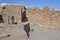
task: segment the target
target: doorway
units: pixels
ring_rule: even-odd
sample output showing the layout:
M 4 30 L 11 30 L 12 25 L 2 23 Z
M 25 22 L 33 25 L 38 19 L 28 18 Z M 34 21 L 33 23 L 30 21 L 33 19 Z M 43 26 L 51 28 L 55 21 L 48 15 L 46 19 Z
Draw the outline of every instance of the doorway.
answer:
M 14 18 L 14 16 L 12 16 L 12 24 L 17 24 L 17 23 Z
M 26 12 L 25 10 L 22 14 L 22 22 L 24 22 L 28 21 L 28 18 L 26 16 Z
M 4 22 L 3 19 L 2 15 L 0 15 L 0 23 L 3 23 Z

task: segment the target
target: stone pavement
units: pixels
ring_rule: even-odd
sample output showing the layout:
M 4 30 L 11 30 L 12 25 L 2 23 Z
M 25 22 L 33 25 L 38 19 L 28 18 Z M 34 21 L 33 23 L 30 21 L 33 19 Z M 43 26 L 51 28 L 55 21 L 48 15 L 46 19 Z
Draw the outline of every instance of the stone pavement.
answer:
M 3 32 L 1 33 L 6 33 L 12 35 L 8 37 L 1 37 L 0 40 L 55 40 L 60 40 L 60 30 L 55 30 L 43 28 L 37 26 L 33 26 L 32 29 L 34 29 L 34 31 L 30 31 L 30 35 L 29 39 L 28 38 L 24 30 L 23 31 L 23 27 L 15 26 L 14 25 L 9 27 L 7 27 L 8 25 L 7 26 L 3 28 L 6 28 L 4 30 L 0 29 L 0 33 Z M 2 31 L 1 32 L 1 30 L 2 30 Z
M 60 30 L 56 30 L 48 29 L 37 27 L 33 27 L 34 31 L 30 33 L 30 37 L 29 40 L 60 40 Z

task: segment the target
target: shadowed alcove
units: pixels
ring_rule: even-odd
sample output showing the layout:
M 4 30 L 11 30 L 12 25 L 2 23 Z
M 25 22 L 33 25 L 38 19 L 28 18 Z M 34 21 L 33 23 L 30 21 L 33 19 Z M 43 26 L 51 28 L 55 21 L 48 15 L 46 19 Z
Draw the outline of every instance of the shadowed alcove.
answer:
M 28 18 L 26 16 L 26 12 L 25 10 L 22 14 L 22 22 L 27 22 L 28 20 Z
M 0 23 L 3 23 L 4 22 L 3 19 L 2 15 L 0 15 Z

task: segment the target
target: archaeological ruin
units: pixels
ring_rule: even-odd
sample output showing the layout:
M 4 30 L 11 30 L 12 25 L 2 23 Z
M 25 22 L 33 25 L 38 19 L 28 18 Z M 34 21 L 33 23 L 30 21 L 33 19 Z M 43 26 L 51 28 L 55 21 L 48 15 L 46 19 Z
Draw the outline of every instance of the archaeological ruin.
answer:
M 19 5 L 3 5 L 5 6 L 0 6 L 0 39 L 5 40 L 10 40 L 8 39 L 13 40 L 26 40 L 31 39 L 29 40 L 33 39 L 31 40 L 35 39 L 33 40 L 37 39 L 35 40 L 39 39 L 40 40 L 41 38 L 45 40 L 45 36 L 47 40 L 50 38 L 51 40 L 50 36 L 51 38 L 53 35 L 54 39 L 56 39 L 54 38 L 58 39 L 60 34 L 59 32 L 60 32 L 60 31 L 58 31 L 56 30 L 60 30 L 60 10 L 56 10 L 52 8 L 52 9 L 48 7 L 47 6 L 42 9 L 36 8 L 38 7 L 34 7 L 26 8 L 25 6 Z M 52 29 L 52 30 L 51 31 L 51 29 Z M 57 33 L 59 34 L 56 34 Z
M 42 9 L 40 9 L 35 7 L 29 8 L 24 7 L 26 6 L 14 5 L 6 5 L 4 6 L 0 6 L 0 24 L 4 24 L 8 25 L 6 24 L 11 25 L 21 25 L 25 22 L 29 22 L 30 24 L 30 26 L 36 26 L 36 25 L 40 27 L 47 28 L 52 29 L 50 28 L 55 29 L 60 29 L 60 11 L 59 11 L 52 9 L 48 8 L 50 7 L 45 7 Z

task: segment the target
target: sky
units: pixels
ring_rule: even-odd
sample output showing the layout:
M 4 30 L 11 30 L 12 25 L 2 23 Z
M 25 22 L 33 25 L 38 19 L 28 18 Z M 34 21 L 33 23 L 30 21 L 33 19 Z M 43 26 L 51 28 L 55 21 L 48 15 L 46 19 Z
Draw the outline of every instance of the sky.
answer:
M 58 10 L 60 9 L 60 0 L 0 0 L 0 5 L 9 4 L 17 4 L 24 5 L 26 7 L 33 7 L 42 8 L 46 6 L 51 7 L 49 8 L 54 8 Z

